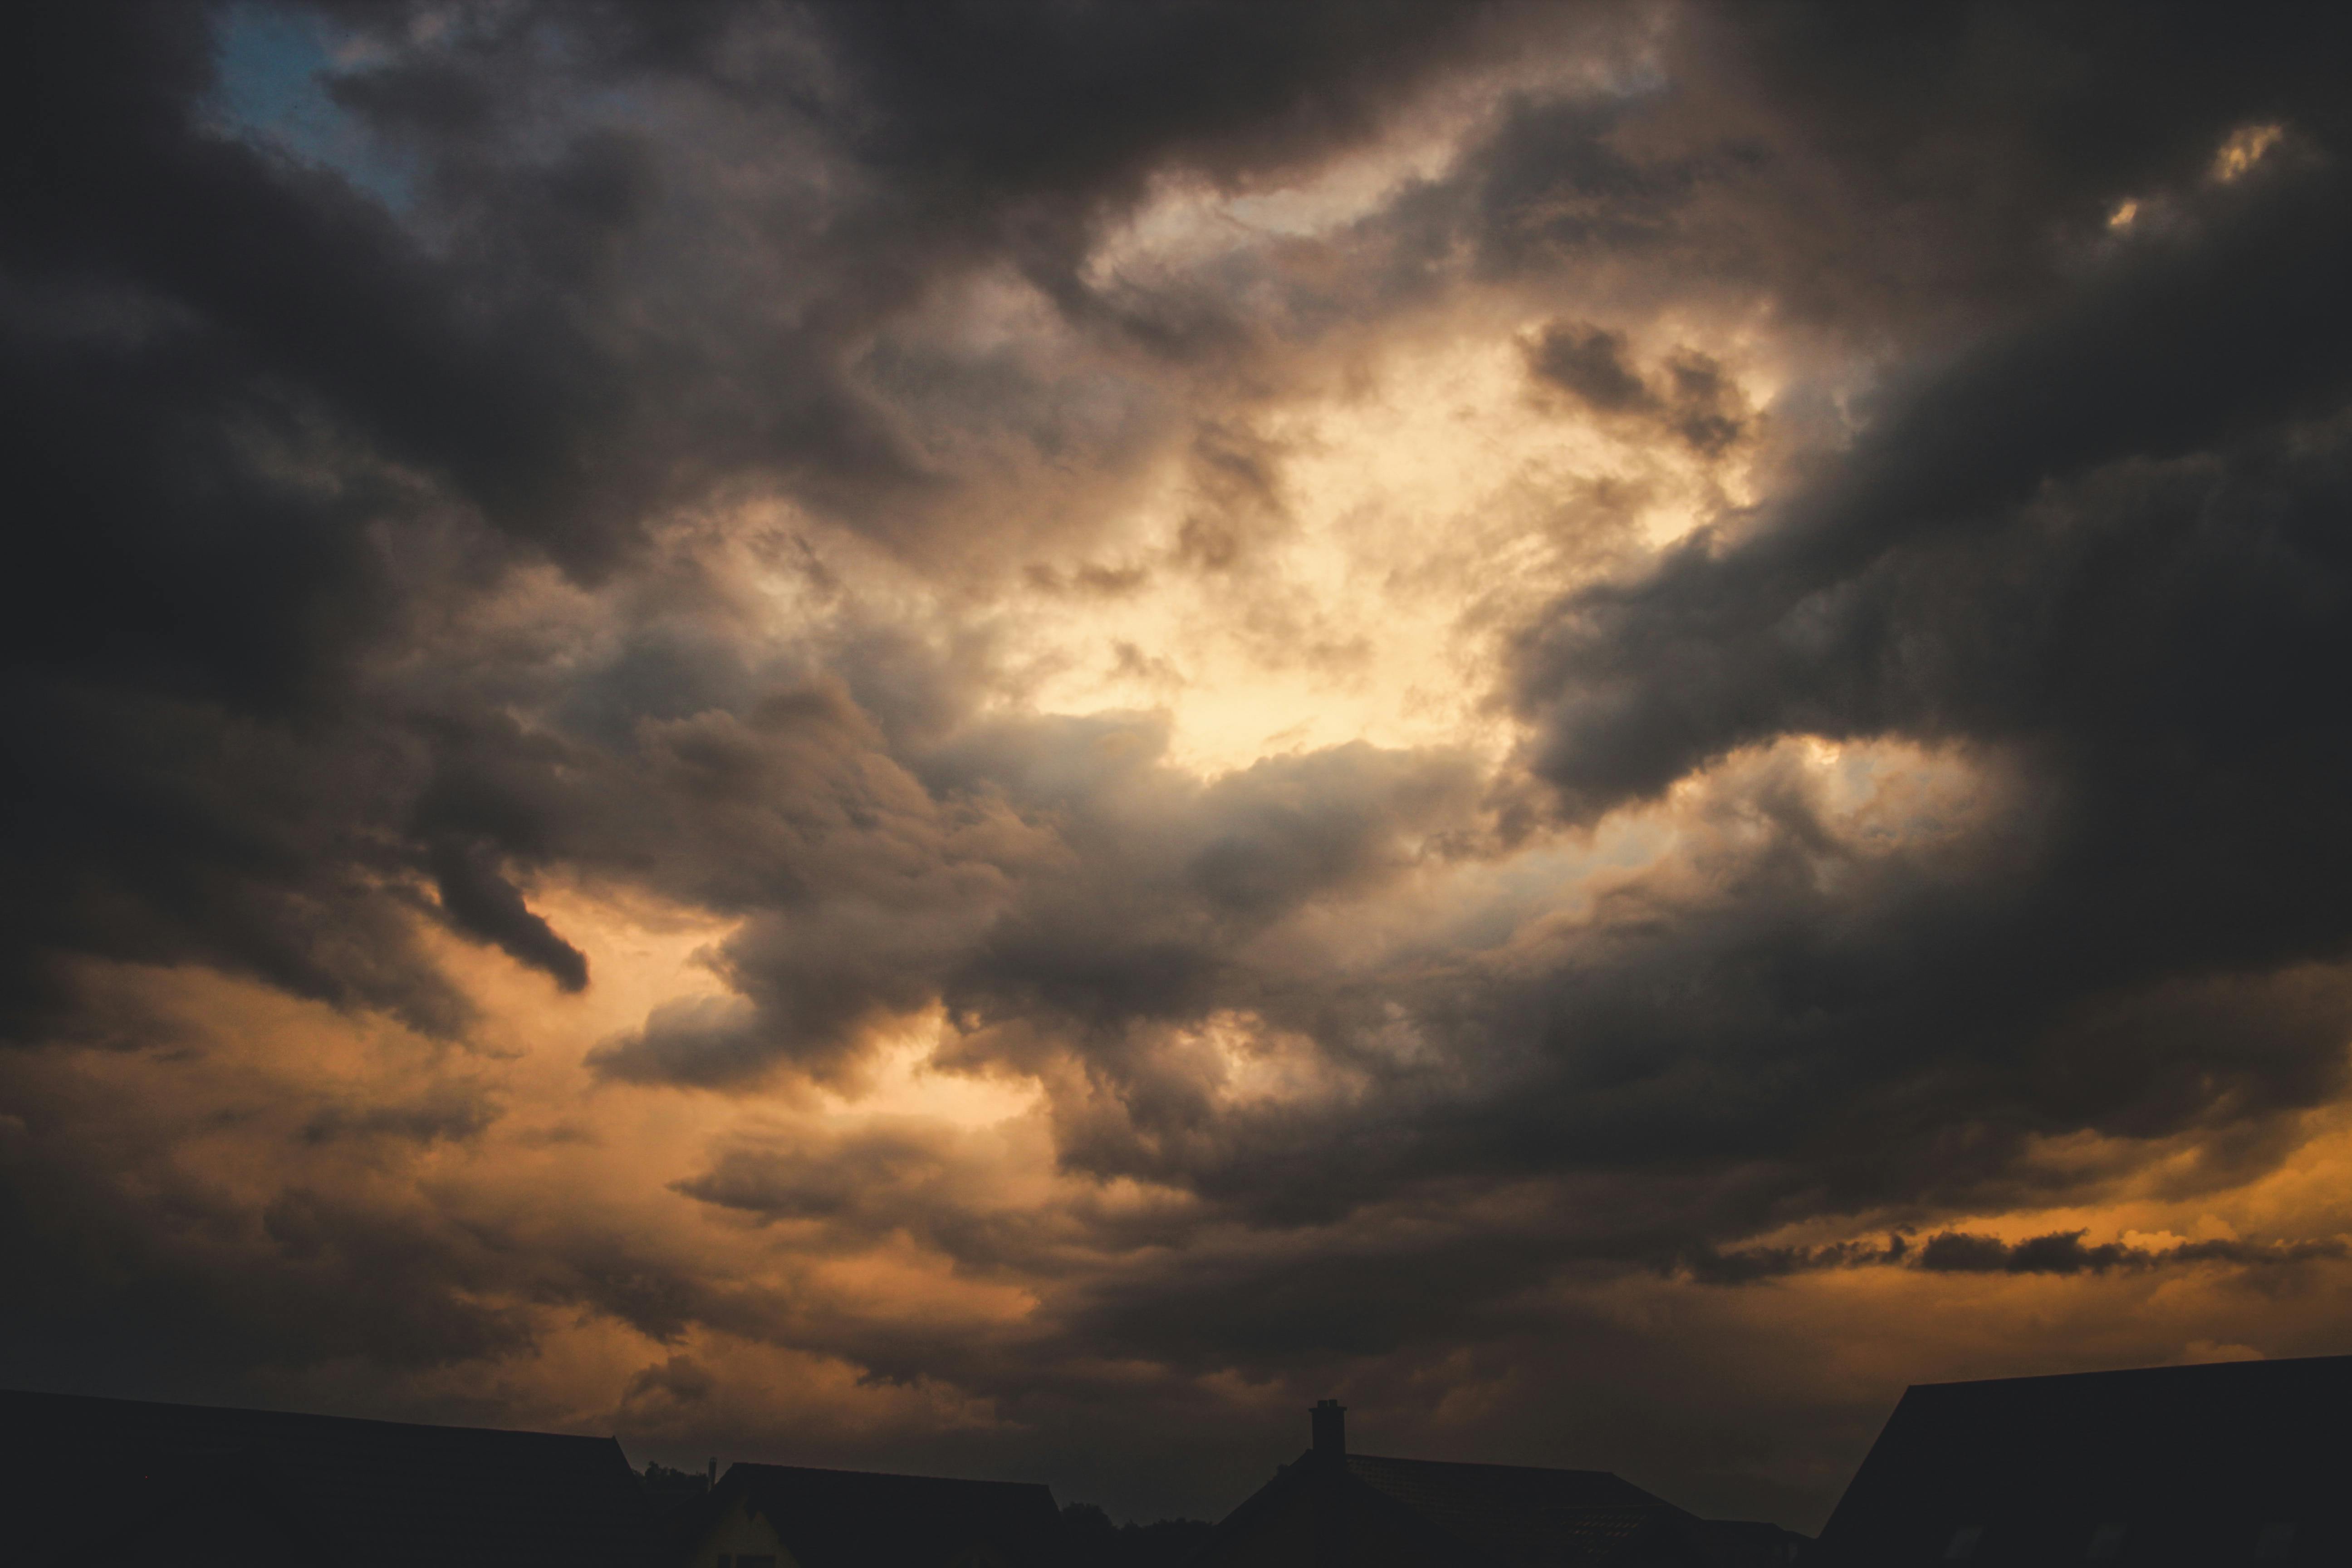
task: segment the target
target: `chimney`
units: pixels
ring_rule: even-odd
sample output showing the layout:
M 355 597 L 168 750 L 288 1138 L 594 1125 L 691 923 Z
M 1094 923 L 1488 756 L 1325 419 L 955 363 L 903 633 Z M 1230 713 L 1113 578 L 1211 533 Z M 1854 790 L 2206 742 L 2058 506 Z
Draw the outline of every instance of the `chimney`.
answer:
M 1313 1448 L 1317 1455 L 1343 1459 L 1346 1450 L 1344 1426 L 1345 1407 L 1334 1399 L 1325 1398 L 1310 1410 Z
M 711 1457 L 709 1461 L 708 1477 L 707 1486 L 710 1489 L 715 1489 L 718 1479 L 718 1469 L 716 1457 Z

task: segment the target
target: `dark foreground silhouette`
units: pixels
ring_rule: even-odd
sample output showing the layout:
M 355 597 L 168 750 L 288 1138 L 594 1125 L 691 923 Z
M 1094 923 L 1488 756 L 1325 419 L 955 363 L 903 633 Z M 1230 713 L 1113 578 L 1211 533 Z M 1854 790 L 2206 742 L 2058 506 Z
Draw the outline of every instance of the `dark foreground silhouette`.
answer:
M 1829 1568 L 1894 1568 L 1963 1563 L 1976 1568 L 2103 1563 L 2185 1568 L 2352 1562 L 2352 1356 L 2238 1363 L 1916 1386 L 1906 1392 L 1823 1530 L 1814 1560 Z
M 1132 1521 L 1115 1525 L 1104 1510 L 1092 1504 L 1071 1503 L 1061 1510 L 1072 1568 L 1183 1568 L 1206 1542 L 1214 1527 L 1208 1521 L 1187 1519 L 1164 1519 L 1147 1523 Z
M 1058 1506 L 1045 1485 L 740 1463 L 698 1474 L 653 1464 L 633 1472 L 615 1440 L 0 1391 L 0 1563 L 25 1568 L 1912 1568 L 2110 1563 L 2178 1568 L 2352 1562 L 2352 1357 L 2181 1367 L 1914 1387 L 1906 1394 L 1817 1542 L 1767 1522 L 1705 1520 L 1610 1472 L 1446 1463 L 1349 1453 L 1341 1406 L 1327 1399 L 1311 1415 L 1312 1445 L 1221 1521 L 1116 1524 L 1094 1505 Z
M 1199 1568 L 1541 1568 L 1606 1563 L 1612 1568 L 1767 1568 L 1795 1562 L 1807 1543 L 1802 1537 L 1769 1523 L 1704 1520 L 1607 1471 L 1437 1462 L 1351 1454 L 1347 1449 L 1343 1406 L 1326 1399 L 1312 1411 L 1312 1446 L 1219 1523 L 1192 1563 Z

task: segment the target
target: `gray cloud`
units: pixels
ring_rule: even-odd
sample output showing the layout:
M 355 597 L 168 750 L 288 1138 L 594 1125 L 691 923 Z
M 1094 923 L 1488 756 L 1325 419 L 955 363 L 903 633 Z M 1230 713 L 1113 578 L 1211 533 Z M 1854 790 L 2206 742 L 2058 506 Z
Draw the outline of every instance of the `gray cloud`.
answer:
M 1740 437 L 1745 424 L 1736 412 L 1737 394 L 1726 382 L 1720 365 L 1706 355 L 1687 351 L 1669 362 L 1661 389 L 1630 365 L 1624 335 L 1587 324 L 1554 322 L 1529 347 L 1530 370 L 1596 411 L 1658 425 L 1700 453 L 1717 455 Z
M 1997 1273 L 2089 1290 L 2179 1268 L 2332 1279 L 2333 1237 L 2138 1248 L 2063 1228 L 2014 1245 L 1953 1226 L 2001 1210 L 2207 1197 L 2272 1172 L 2346 1086 L 2347 479 L 2343 23 L 2284 8 L 2218 26 L 2189 9 L 1307 6 L 629 6 L 292 10 L 347 49 L 266 69 L 343 142 L 294 147 L 242 121 L 237 10 L 39 6 L 8 26 L 0 403 L 22 557 L 0 591 L 0 714 L 11 756 L 0 845 L 1 1232 L 30 1286 L 3 1311 L 16 1370 L 110 1367 L 110 1390 L 236 1396 L 371 1368 L 352 1405 L 398 1404 L 446 1369 L 509 1363 L 583 1314 L 662 1348 L 613 1398 L 679 1439 L 777 1440 L 711 1381 L 697 1334 L 837 1361 L 875 1389 L 941 1389 L 1002 1414 L 1033 1452 L 1114 1487 L 1148 1408 L 1195 1507 L 1238 1477 L 1230 1389 L 1328 1392 L 1465 1446 L 1418 1390 L 1484 1389 L 1495 1430 L 1539 1447 L 1568 1390 L 1598 1391 L 1565 1427 L 1748 1506 L 1813 1508 L 1874 1417 L 1861 1403 L 1679 1353 L 1610 1292 Z M 1516 755 L 1344 743 L 1201 777 L 1173 763 L 1168 714 L 1035 712 L 1024 595 L 1115 615 L 1180 582 L 1240 599 L 1303 525 L 1296 472 L 1319 454 L 1275 416 L 1301 387 L 1348 403 L 1388 342 L 1514 338 L 1548 412 L 1751 496 L 1516 620 L 1473 705 L 1525 737 Z M 583 1037 L 596 1101 L 698 1116 L 862 1090 L 880 1038 L 938 1012 L 937 1071 L 1035 1088 L 1034 1203 L 1005 1197 L 1006 1150 L 911 1117 L 824 1133 L 714 1121 L 703 1162 L 635 1173 L 666 1219 L 529 1215 L 481 1195 L 520 1105 L 479 999 L 435 955 L 455 940 L 506 954 L 546 1008 L 601 1002 L 609 977 L 587 901 L 604 891 L 709 927 L 701 994 Z M 172 1021 L 129 981 L 230 984 L 404 1042 L 396 1082 L 296 1097 L 238 1028 Z M 1324 232 L 1229 223 L 1145 266 L 1102 265 L 1133 217 L 1191 190 L 1256 200 L 1408 132 L 1436 140 Z M 957 1331 L 841 1305 L 808 1258 L 865 1259 L 916 1249 L 957 1286 L 1028 1292 L 1028 1317 Z M 181 1120 L 73 1086 L 88 1047 L 124 1072 L 216 1072 L 219 1104 Z M 1856 821 L 1837 781 L 1884 756 L 1927 779 L 1913 818 Z M 970 1462 L 979 1437 L 842 1434 L 844 1455 Z M 2225 183 L 2214 150 L 2252 124 L 2282 127 L 2273 153 Z M 1169 537 L 1145 547 L 1116 524 L 1170 475 Z M 1773 1290 L 1719 1289 L 1656 1312 L 1764 1311 Z M 1776 1249 L 1752 1239 L 1800 1222 L 1874 1240 Z M 751 1236 L 769 1272 L 716 1267 L 707 1238 Z M 1118 624 L 1103 656 L 1182 684 Z M 1813 1470 L 1772 1469 L 1763 1433 L 1793 1432 Z M 1760 1317 L 1720 1342 L 1788 1350 Z M 1630 479 L 1547 474 L 1568 498 Z
M 2115 1242 L 2084 1244 L 2085 1230 L 2053 1232 L 2012 1243 L 1979 1232 L 1940 1231 L 1916 1241 L 1901 1234 L 1891 1235 L 1883 1246 L 1866 1242 L 1842 1242 L 1816 1247 L 1752 1248 L 1693 1256 L 1683 1263 L 1694 1279 L 1711 1283 L 1736 1285 L 1815 1270 L 1877 1267 L 1905 1267 L 1934 1273 L 2071 1276 L 2206 1264 L 2240 1268 L 2343 1259 L 2350 1250 L 2341 1239 L 2259 1243 L 2213 1238 L 2156 1248 Z
M 444 840 L 432 847 L 431 858 L 442 906 L 452 921 L 464 931 L 492 942 L 519 961 L 547 973 L 565 990 L 583 991 L 589 982 L 586 957 L 555 932 L 545 919 L 529 910 L 519 889 L 502 875 L 482 847 Z

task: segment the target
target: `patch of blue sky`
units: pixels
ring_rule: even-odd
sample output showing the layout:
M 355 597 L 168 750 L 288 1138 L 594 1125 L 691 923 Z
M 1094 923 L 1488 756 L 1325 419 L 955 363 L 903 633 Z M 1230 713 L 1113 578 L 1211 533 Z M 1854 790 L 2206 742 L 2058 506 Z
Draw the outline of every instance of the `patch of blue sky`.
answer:
M 218 25 L 215 88 L 208 109 L 217 128 L 300 161 L 328 167 L 400 214 L 410 208 L 414 198 L 413 167 L 334 100 L 328 89 L 333 74 L 351 66 L 351 39 L 341 37 L 318 16 L 270 5 L 241 4 L 227 7 Z

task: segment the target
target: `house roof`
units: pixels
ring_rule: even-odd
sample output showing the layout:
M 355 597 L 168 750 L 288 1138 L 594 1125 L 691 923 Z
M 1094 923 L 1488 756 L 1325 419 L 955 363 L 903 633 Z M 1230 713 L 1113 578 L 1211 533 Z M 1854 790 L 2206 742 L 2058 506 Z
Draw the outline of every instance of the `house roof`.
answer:
M 1046 1485 L 740 1463 L 730 1468 L 709 1502 L 711 1518 L 739 1499 L 770 1521 L 801 1568 L 946 1568 L 973 1548 L 992 1548 L 1015 1568 L 1060 1568 L 1066 1554 L 1061 1519 Z
M 1435 1568 L 1506 1568 L 1499 1559 L 1444 1529 L 1402 1500 L 1360 1479 L 1310 1448 L 1298 1461 L 1281 1467 L 1275 1477 L 1221 1520 L 1193 1561 L 1193 1568 L 1214 1568 L 1230 1561 L 1260 1562 L 1305 1550 L 1318 1564 L 1352 1558 L 1360 1542 L 1381 1541 L 1383 1558 L 1424 1563 Z M 1265 1548 L 1268 1541 L 1282 1542 L 1271 1554 Z
M 37 1564 L 70 1548 L 79 1560 L 163 1531 L 184 1536 L 193 1529 L 237 1536 L 260 1561 L 334 1561 L 373 1567 L 564 1564 L 566 1568 L 647 1568 L 658 1559 L 643 1494 L 614 1439 L 0 1391 L 0 1499 L 13 1546 Z
M 1669 1519 L 1687 1518 L 1682 1510 L 1610 1472 L 1413 1460 L 1351 1454 L 1345 1457 L 1348 1475 L 1408 1508 L 1438 1528 L 1514 1568 L 1603 1562 Z
M 2093 1560 L 2095 1538 L 2104 1557 L 2119 1563 L 2250 1563 L 2260 1560 L 2287 1563 L 2352 1557 L 2352 1356 L 2213 1364 L 1916 1386 L 1906 1391 L 1822 1532 L 1818 1562 L 1887 1568 L 1956 1561 L 1985 1565 Z
M 1774 1526 L 1706 1521 L 1610 1472 L 1412 1460 L 1357 1454 L 1335 1456 L 1309 1450 L 1222 1521 L 1197 1563 L 1259 1558 L 1252 1541 L 1283 1529 L 1285 1517 L 1302 1509 L 1326 1521 L 1347 1519 L 1334 1540 L 1333 1562 L 1348 1562 L 1372 1551 L 1384 1562 L 1409 1561 L 1452 1568 L 1649 1568 L 1653 1565 L 1770 1563 L 1787 1561 L 1789 1545 L 1800 1539 Z

